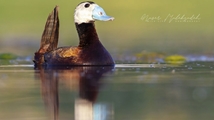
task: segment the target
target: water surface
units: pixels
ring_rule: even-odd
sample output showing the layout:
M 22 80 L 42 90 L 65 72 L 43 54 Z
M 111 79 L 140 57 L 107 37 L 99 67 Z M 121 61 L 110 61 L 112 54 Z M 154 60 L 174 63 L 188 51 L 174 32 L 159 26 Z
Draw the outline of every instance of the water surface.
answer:
M 0 120 L 51 120 L 55 119 L 66 120 L 158 120 L 203 120 L 201 119 L 212 120 L 214 117 L 214 91 L 213 87 L 214 81 L 213 77 L 214 73 L 214 63 L 210 62 L 190 62 L 180 66 L 164 64 L 118 64 L 114 67 L 107 67 L 103 66 L 97 67 L 78 67 L 56 68 L 40 68 L 34 69 L 33 65 L 0 65 Z

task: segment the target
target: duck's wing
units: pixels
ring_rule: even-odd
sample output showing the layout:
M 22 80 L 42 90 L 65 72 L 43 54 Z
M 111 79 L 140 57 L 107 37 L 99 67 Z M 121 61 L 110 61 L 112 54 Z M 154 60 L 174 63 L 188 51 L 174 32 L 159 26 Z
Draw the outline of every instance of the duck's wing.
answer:
M 53 13 L 50 13 L 47 19 L 46 23 L 45 28 L 42 35 L 41 42 L 39 50 L 35 53 L 34 62 L 36 64 L 43 64 L 44 62 L 44 58 L 43 60 L 44 54 L 57 48 L 58 43 L 59 31 L 59 24 L 58 11 L 59 7 L 57 5 L 52 12 Z
M 44 59 L 45 59 L 45 63 L 49 65 L 79 65 L 81 62 L 81 60 L 79 60 L 79 56 L 80 56 L 82 51 L 80 47 L 60 47 L 55 50 L 51 51 L 48 53 L 46 53 Z

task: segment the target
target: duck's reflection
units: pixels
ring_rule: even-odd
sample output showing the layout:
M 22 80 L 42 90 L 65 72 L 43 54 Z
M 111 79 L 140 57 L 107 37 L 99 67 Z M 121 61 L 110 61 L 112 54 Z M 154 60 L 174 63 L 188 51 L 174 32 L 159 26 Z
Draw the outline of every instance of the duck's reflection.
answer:
M 95 120 L 96 118 L 100 120 L 106 120 L 107 116 L 102 113 L 101 114 L 103 115 L 97 115 L 97 113 L 95 113 L 97 108 L 94 104 L 95 102 L 102 82 L 101 81 L 104 74 L 110 72 L 111 70 L 115 68 L 111 66 L 102 66 L 98 67 L 78 67 L 56 68 L 46 69 L 40 68 L 36 75 L 40 78 L 41 82 L 41 91 L 43 99 L 44 102 L 46 107 L 50 114 L 51 119 L 57 120 L 59 115 L 59 99 L 58 84 L 59 82 L 65 84 L 70 89 L 77 89 L 79 92 L 79 96 L 75 101 L 75 106 L 74 110 L 75 110 L 74 116 L 75 120 Z M 99 113 L 102 111 L 100 108 Z M 102 118 L 99 117 L 102 116 Z

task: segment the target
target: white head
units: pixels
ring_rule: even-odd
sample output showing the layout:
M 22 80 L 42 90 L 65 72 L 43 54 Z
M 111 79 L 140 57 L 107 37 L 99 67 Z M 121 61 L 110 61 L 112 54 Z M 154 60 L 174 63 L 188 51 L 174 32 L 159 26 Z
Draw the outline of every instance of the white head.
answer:
M 81 24 L 82 23 L 87 23 L 94 22 L 96 20 L 105 21 L 109 21 L 114 19 L 113 17 L 107 16 L 104 10 L 99 6 L 93 2 L 87 1 L 88 2 L 83 2 L 78 5 L 75 10 L 74 17 L 75 23 Z

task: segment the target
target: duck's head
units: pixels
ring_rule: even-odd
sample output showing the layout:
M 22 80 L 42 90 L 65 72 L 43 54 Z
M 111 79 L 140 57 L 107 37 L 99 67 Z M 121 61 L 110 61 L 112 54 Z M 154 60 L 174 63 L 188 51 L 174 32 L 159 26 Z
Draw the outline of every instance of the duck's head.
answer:
M 106 15 L 105 11 L 99 6 L 93 2 L 89 1 L 85 1 L 87 2 L 82 2 L 77 6 L 75 10 L 74 17 L 75 23 L 79 24 L 84 23 L 88 23 L 96 21 L 94 20 L 107 21 L 111 21 L 115 18 Z

